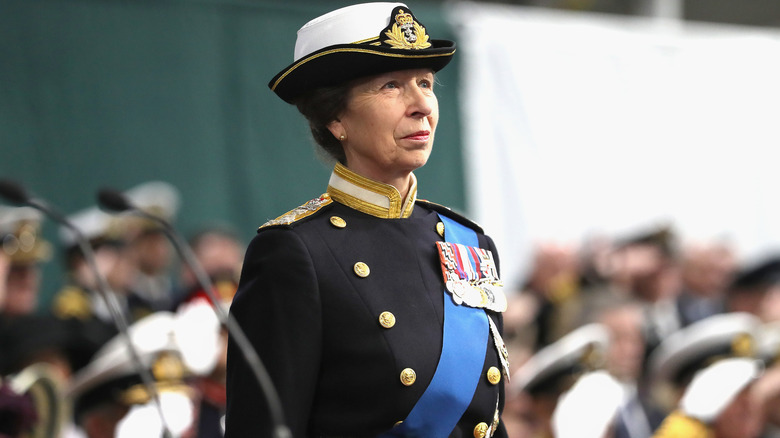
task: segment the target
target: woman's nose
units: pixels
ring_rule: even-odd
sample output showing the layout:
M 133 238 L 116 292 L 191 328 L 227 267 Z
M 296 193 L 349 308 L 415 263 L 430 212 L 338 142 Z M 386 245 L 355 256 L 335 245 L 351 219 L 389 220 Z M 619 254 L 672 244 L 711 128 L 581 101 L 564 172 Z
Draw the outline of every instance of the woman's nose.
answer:
M 414 86 L 409 88 L 408 98 L 407 102 L 408 108 L 407 112 L 409 116 L 416 117 L 426 117 L 432 113 L 433 109 L 433 101 L 435 98 L 429 90 L 423 89 L 419 86 L 415 84 Z

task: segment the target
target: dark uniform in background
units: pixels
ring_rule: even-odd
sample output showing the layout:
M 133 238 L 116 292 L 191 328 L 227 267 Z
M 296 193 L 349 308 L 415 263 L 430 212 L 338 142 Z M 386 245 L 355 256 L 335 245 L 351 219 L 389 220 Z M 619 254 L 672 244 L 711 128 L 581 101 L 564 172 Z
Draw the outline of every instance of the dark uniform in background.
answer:
M 281 396 L 286 419 L 295 437 L 312 436 L 375 436 L 392 428 L 396 422 L 403 420 L 429 385 L 441 354 L 445 286 L 435 242 L 442 240 L 443 228 L 439 215 L 450 217 L 478 233 L 479 246 L 497 255 L 493 242 L 477 225 L 438 205 L 417 200 L 412 192 L 407 205 L 402 206 L 396 190 L 359 176 L 338 165 L 334 172 L 349 177 L 348 193 L 329 186 L 328 193 L 260 228 L 247 252 L 240 285 L 231 310 L 264 361 Z M 261 395 L 237 349 L 231 344 L 228 357 L 228 437 L 270 436 L 268 408 L 260 403 Z M 490 426 L 497 436 L 507 436 L 502 426 L 496 424 L 504 402 L 500 354 L 493 336 L 484 345 L 485 358 L 481 377 L 471 403 L 450 437 L 482 436 Z M 379 206 L 367 198 L 379 195 L 389 201 L 390 208 Z M 487 311 L 490 318 L 501 328 L 501 314 Z
M 68 220 L 82 235 L 78 236 L 68 227 L 60 227 L 61 244 L 64 249 L 66 273 L 65 286 L 53 297 L 51 311 L 56 317 L 64 319 L 73 318 L 82 320 L 99 319 L 113 326 L 113 319 L 99 291 L 98 283 L 79 244 L 79 237 L 84 237 L 93 251 L 97 267 L 107 282 L 107 286 L 115 293 L 128 321 L 134 322 L 157 311 L 167 311 L 173 308 L 173 286 L 169 267 L 172 261 L 173 251 L 161 224 L 154 220 L 133 215 L 121 215 L 111 214 L 96 206 L 91 206 L 68 216 Z M 173 224 L 181 198 L 176 187 L 161 181 L 150 181 L 134 187 L 123 194 L 131 204 L 146 213 Z

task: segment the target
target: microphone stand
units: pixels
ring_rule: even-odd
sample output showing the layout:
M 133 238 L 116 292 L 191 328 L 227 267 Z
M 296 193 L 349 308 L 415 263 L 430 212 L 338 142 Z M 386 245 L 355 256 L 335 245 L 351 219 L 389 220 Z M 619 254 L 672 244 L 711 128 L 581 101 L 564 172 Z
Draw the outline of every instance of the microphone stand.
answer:
M 74 233 L 79 247 L 96 279 L 98 293 L 104 301 L 109 311 L 120 336 L 126 344 L 131 360 L 143 383 L 153 399 L 160 416 L 164 431 L 164 438 L 173 438 L 163 413 L 159 395 L 149 369 L 143 363 L 129 334 L 128 325 L 114 292 L 110 292 L 110 287 L 107 281 L 98 268 L 93 250 L 82 232 L 62 214 L 48 204 L 41 200 L 30 197 L 20 185 L 3 179 L 0 183 L 0 194 L 15 203 L 30 206 L 42 212 Z
M 114 211 L 126 211 L 154 221 L 162 226 L 164 233 L 170 240 L 184 262 L 193 272 L 200 286 L 206 293 L 221 324 L 225 326 L 247 362 L 267 401 L 273 424 L 273 438 L 292 438 L 291 432 L 285 424 L 280 400 L 272 381 L 255 350 L 234 317 L 225 311 L 215 294 L 212 282 L 200 263 L 189 245 L 169 222 L 158 216 L 149 213 L 131 204 L 122 193 L 107 189 L 100 191 L 98 198 L 100 205 Z

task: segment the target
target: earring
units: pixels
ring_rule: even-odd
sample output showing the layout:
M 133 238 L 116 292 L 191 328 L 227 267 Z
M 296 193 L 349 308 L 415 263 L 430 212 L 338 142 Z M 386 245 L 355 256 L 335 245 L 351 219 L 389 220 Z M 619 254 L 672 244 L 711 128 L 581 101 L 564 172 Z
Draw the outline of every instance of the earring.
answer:
M 340 135 L 339 139 L 342 141 L 346 140 L 346 135 L 342 134 L 343 135 Z

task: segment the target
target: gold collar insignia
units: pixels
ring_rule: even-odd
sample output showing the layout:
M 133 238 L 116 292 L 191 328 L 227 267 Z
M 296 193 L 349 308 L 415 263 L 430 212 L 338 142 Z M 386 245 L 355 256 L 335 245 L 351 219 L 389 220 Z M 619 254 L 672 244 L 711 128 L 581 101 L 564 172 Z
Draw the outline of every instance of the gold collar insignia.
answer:
M 412 213 L 416 199 L 417 189 L 416 177 L 412 174 L 412 183 L 408 194 L 405 200 L 401 199 L 400 193 L 395 187 L 362 176 L 350 170 L 338 162 L 331 175 L 327 192 L 333 200 L 362 212 L 376 217 L 389 219 L 408 218 Z

